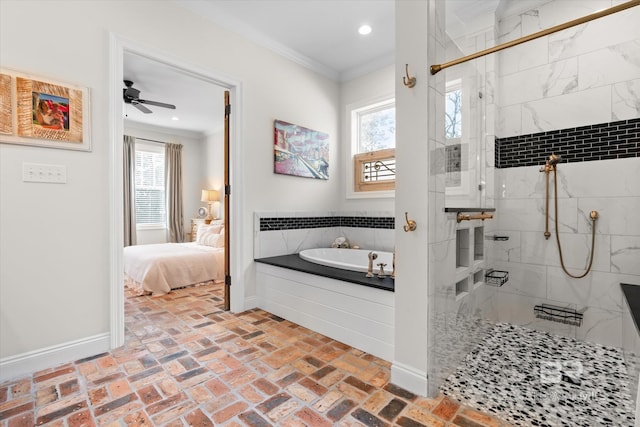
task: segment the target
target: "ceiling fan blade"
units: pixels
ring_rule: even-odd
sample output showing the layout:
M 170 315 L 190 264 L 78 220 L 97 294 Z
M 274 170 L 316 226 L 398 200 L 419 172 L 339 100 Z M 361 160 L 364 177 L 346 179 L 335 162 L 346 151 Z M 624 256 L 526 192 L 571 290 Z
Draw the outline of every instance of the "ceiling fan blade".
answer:
M 176 109 L 176 106 L 171 104 L 164 103 L 153 101 L 141 99 L 138 99 L 137 102 L 144 104 L 156 106 L 166 108 L 172 109 Z
M 142 112 L 146 114 L 152 113 L 152 111 L 139 103 L 140 102 L 134 101 L 130 103 L 132 104 L 132 105 Z

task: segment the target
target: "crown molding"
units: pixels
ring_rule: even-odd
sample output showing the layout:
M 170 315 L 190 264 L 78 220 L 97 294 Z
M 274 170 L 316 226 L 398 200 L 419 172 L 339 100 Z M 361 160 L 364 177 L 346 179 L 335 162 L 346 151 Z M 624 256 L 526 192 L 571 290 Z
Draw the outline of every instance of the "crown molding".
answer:
M 366 63 L 340 73 L 339 78 L 339 82 L 346 82 L 386 67 L 395 64 L 395 51 L 391 51 L 386 54 Z
M 324 76 L 334 81 L 340 81 L 340 73 L 336 70 L 310 58 L 274 40 L 241 21 L 231 16 L 218 7 L 213 3 L 200 0 L 181 0 L 176 3 L 201 16 L 213 22 L 217 25 L 227 30 L 235 33 L 304 67 Z

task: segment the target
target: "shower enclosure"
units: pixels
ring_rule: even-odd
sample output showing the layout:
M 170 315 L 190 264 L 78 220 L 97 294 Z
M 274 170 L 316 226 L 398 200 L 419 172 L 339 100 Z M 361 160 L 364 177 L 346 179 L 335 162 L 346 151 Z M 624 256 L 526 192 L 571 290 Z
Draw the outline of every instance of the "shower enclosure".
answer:
M 640 177 L 638 137 L 640 112 L 637 108 L 640 70 L 628 60 L 640 40 L 639 33 L 611 30 L 632 27 L 640 17 L 640 8 L 636 7 L 441 71 L 443 77 L 437 81 L 440 107 L 430 111 L 445 118 L 435 117 L 442 154 L 433 149 L 432 156 L 443 160 L 431 162 L 431 173 L 444 182 L 444 202 L 434 208 L 496 208 L 495 219 L 457 223 L 445 214 L 436 240 L 456 246 L 455 255 L 435 258 L 453 263 L 444 274 L 430 273 L 429 290 L 429 390 L 432 394 L 464 364 L 487 356 L 483 349 L 494 336 L 544 337 L 563 347 L 528 362 L 539 384 L 549 361 L 559 372 L 562 385 L 597 394 L 599 389 L 585 390 L 591 380 L 586 371 L 573 375 L 570 366 L 591 363 L 582 358 L 581 352 L 605 353 L 613 358 L 592 372 L 619 379 L 620 400 L 636 401 L 637 371 L 628 378 L 625 370 L 638 346 L 637 333 L 618 285 L 623 282 L 640 285 L 640 269 L 637 265 L 640 229 L 628 213 L 640 211 Z M 572 19 L 597 11 L 596 5 L 570 4 L 556 0 L 543 2 L 522 10 L 523 2 L 504 2 L 485 13 L 453 13 L 437 0 L 434 4 L 446 17 L 441 63 L 559 24 L 557 16 Z M 561 264 L 555 240 L 545 240 L 545 176 L 538 171 L 551 152 L 562 156 L 562 168 L 557 172 L 560 215 L 551 212 L 550 234 L 558 232 L 565 254 Z M 484 273 L 491 269 L 508 272 L 508 282 L 493 287 Z M 580 280 L 565 275 L 563 268 L 576 277 L 591 263 L 591 272 Z M 593 210 L 601 213 L 596 232 L 592 234 Z M 509 386 L 524 393 L 526 386 L 518 387 L 517 375 Z M 617 415 L 628 422 L 628 411 Z M 597 33 L 606 35 L 593 45 Z M 433 263 L 431 269 L 444 269 L 441 264 Z M 607 63 L 615 63 L 621 68 L 611 68 Z M 623 349 L 629 357 L 622 360 Z

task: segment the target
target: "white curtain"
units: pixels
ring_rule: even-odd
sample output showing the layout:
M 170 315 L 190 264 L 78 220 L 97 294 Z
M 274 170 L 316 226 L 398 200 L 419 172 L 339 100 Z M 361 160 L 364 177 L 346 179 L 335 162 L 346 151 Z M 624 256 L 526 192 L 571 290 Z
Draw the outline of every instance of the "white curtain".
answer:
M 168 233 L 169 242 L 184 242 L 183 212 L 182 169 L 182 144 L 177 144 L 165 143 L 165 180 L 167 203 L 167 213 Z
M 123 184 L 124 228 L 124 247 L 129 246 L 136 245 L 136 228 L 135 205 L 135 138 L 128 135 L 124 135 L 124 141 Z

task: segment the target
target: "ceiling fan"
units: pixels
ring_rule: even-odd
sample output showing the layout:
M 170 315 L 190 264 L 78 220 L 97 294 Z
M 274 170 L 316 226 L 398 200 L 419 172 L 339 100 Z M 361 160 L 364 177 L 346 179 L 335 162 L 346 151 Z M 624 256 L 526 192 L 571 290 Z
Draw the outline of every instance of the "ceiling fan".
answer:
M 172 109 L 176 109 L 175 105 L 142 99 L 139 98 L 140 91 L 134 88 L 133 87 L 133 82 L 129 80 L 124 80 L 125 88 L 123 88 L 123 98 L 125 103 L 132 105 L 142 112 L 148 114 L 153 112 L 142 104 L 155 106 Z

